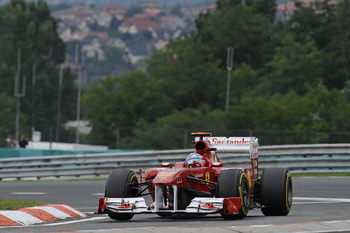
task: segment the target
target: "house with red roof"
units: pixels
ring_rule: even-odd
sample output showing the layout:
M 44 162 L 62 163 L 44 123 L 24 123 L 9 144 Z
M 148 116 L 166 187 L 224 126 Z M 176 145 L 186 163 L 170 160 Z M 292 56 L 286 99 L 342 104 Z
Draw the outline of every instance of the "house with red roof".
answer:
M 143 31 L 147 31 L 156 30 L 162 28 L 161 24 L 151 19 L 148 15 L 144 14 L 137 14 L 131 17 L 125 17 L 119 29 L 120 32 L 125 33 L 136 34 Z
M 112 2 L 105 5 L 100 8 L 99 12 L 104 13 L 105 13 L 116 16 L 117 19 L 122 19 L 124 16 L 127 10 L 121 5 L 117 3 L 113 2 Z

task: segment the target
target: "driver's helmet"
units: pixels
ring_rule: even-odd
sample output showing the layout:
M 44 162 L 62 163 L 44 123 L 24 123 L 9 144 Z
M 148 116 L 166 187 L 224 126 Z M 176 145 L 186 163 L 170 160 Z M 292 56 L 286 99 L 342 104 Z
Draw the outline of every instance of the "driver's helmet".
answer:
M 197 153 L 190 153 L 187 158 L 186 157 L 185 163 L 187 167 L 199 167 L 204 166 L 205 162 L 205 159 L 204 161 L 203 156 Z

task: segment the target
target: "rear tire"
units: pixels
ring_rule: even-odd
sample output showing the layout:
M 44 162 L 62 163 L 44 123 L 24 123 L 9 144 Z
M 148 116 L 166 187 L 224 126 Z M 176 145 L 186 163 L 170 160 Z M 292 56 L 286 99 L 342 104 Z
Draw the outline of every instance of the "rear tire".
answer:
M 240 197 L 242 200 L 242 206 L 238 214 L 230 214 L 220 213 L 224 219 L 240 219 L 244 218 L 247 214 L 249 210 L 250 196 L 250 192 L 248 180 L 245 173 L 241 170 L 237 169 L 230 169 L 222 171 L 218 178 L 217 184 L 216 197 L 222 198 L 229 197 Z
M 284 168 L 268 168 L 263 171 L 260 182 L 261 185 L 260 189 L 261 207 L 262 213 L 266 216 L 286 216 L 290 211 L 292 204 L 293 190 L 292 183 L 292 179 L 288 169 Z
M 137 187 L 138 183 L 138 180 L 134 172 L 126 169 L 115 169 L 110 173 L 106 183 L 105 192 L 105 197 L 113 198 L 136 197 L 138 196 L 138 191 Z M 107 211 L 108 216 L 112 219 L 117 220 L 126 221 L 131 219 L 135 214 L 124 214 L 116 213 L 109 211 Z

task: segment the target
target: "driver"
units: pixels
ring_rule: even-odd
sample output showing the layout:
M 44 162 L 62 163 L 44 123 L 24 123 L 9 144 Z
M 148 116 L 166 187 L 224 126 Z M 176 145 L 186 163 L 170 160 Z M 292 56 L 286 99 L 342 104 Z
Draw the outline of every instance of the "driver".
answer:
M 188 167 L 192 167 L 190 168 L 196 167 L 200 167 L 205 165 L 205 161 L 202 155 L 201 155 L 197 153 L 190 153 L 187 157 L 185 161 L 185 165 Z

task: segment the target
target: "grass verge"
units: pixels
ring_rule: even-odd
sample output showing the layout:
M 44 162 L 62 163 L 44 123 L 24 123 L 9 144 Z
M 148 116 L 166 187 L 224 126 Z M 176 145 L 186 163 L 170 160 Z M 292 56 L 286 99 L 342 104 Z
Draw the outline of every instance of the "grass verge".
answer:
M 28 207 L 38 206 L 42 205 L 46 205 L 46 203 L 31 201 L 20 200 L 4 199 L 0 199 L 0 210 L 15 210 Z

